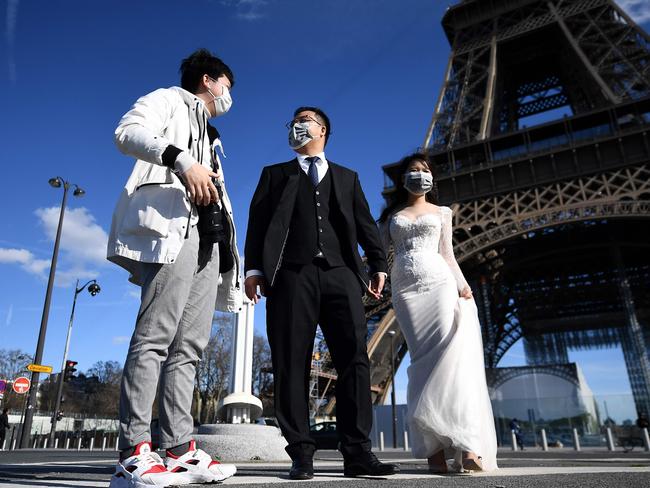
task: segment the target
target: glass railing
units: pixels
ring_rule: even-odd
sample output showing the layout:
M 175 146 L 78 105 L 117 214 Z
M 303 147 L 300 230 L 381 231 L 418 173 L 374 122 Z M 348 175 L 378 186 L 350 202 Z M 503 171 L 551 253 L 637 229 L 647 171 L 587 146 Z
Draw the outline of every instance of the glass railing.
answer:
M 527 449 L 542 449 L 544 435 L 549 450 L 561 448 L 575 448 L 574 435 L 577 436 L 580 449 L 598 448 L 605 449 L 610 447 L 608 440 L 610 434 L 612 447 L 617 450 L 644 450 L 644 441 L 643 422 L 639 422 L 641 428 L 637 424 L 637 412 L 632 394 L 598 396 L 573 394 L 564 396 L 537 398 L 515 398 L 493 399 L 492 405 L 498 445 L 504 448 L 512 448 L 514 430 L 519 442 Z M 376 448 L 383 444 L 387 449 L 393 446 L 391 405 L 375 406 L 373 430 L 371 438 Z M 404 440 L 410 437 L 406 405 L 398 405 L 396 411 L 396 447 L 404 448 Z

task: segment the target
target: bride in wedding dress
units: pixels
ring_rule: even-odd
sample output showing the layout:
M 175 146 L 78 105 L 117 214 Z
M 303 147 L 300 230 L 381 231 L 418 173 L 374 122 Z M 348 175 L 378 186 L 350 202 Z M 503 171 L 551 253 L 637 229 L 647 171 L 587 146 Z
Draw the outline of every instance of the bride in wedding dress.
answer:
M 387 245 L 393 244 L 394 260 L 391 273 L 392 300 L 397 319 L 406 341 L 412 361 L 408 369 L 407 414 L 414 457 L 428 459 L 429 471 L 435 473 L 447 473 L 445 449 L 454 449 L 454 468 L 459 471 L 496 470 L 496 433 L 486 382 L 481 332 L 476 305 L 469 287 L 454 257 L 452 243 L 452 209 L 434 205 L 432 167 L 426 155 L 417 153 L 404 158 L 401 163 L 403 182 L 397 185 L 394 202 L 383 211 L 379 221 Z

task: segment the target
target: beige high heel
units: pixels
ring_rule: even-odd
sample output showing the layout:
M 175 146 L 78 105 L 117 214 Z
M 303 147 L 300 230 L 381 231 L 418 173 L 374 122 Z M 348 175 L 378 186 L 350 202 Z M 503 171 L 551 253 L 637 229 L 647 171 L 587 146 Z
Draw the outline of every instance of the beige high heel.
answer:
M 463 470 L 471 472 L 472 471 L 483 471 L 482 461 L 482 457 L 476 455 L 476 458 L 470 457 L 465 457 L 470 454 L 467 452 L 463 452 L 462 455 L 463 457 L 462 462 L 462 466 Z

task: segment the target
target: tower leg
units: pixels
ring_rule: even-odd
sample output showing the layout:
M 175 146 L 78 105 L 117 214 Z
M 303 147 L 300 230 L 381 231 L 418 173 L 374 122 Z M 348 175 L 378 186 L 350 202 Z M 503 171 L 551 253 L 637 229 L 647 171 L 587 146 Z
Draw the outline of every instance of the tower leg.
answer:
M 645 413 L 646 415 L 650 414 L 650 362 L 648 358 L 648 350 L 645 343 L 645 337 L 636 313 L 632 291 L 625 270 L 623 260 L 619 246 L 614 243 L 613 250 L 614 264 L 617 271 L 618 285 L 626 321 L 626 327 L 621 330 L 621 344 L 634 398 L 637 414 Z

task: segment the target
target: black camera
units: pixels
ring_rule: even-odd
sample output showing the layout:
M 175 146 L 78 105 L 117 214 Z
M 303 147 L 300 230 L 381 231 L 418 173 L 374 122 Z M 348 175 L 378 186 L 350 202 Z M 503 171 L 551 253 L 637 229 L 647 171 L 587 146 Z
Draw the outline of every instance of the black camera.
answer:
M 224 214 L 224 210 L 220 203 L 213 202 L 205 206 L 197 206 L 198 216 L 199 216 L 198 225 L 199 236 L 201 241 L 207 244 L 212 244 L 229 241 L 229 228 L 227 218 Z M 215 178 L 212 183 L 217 187 L 220 200 L 222 192 Z

